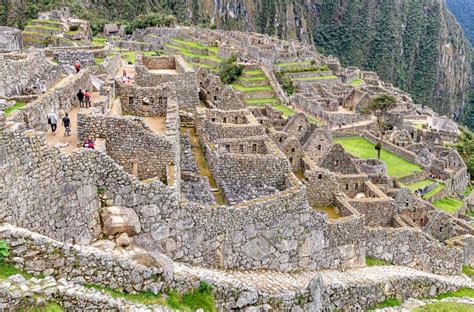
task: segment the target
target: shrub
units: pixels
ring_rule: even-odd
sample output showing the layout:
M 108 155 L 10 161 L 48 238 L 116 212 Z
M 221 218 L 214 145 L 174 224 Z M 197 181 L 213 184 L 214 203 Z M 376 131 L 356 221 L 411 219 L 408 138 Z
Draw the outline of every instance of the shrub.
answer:
M 284 78 L 281 85 L 283 89 L 288 96 L 291 96 L 295 91 L 295 87 L 292 79 L 288 78 L 289 77 L 284 77 Z
M 219 70 L 218 73 L 223 83 L 230 84 L 236 81 L 241 75 L 243 71 L 243 65 L 239 64 L 237 64 L 237 57 L 234 53 L 230 58 L 222 62 L 219 66 Z
M 209 294 L 212 292 L 212 288 L 214 288 L 209 283 L 202 281 L 201 281 L 199 285 L 198 290 L 200 293 Z
M 0 241 L 0 262 L 2 262 L 7 256 L 8 258 L 9 253 L 9 249 L 8 244 L 4 241 Z
M 210 29 L 212 30 L 217 29 L 217 25 L 215 24 L 211 24 Z

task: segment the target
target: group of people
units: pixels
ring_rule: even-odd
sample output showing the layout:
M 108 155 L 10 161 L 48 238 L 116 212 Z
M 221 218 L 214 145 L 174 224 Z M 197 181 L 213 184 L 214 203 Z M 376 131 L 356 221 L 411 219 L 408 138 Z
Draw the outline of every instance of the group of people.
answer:
M 48 124 L 50 125 L 51 129 L 53 135 L 56 135 L 57 126 L 58 122 L 58 117 L 54 111 L 51 111 L 48 115 Z M 64 135 L 66 136 L 70 136 L 71 128 L 71 121 L 68 115 L 68 113 L 66 113 L 64 117 L 63 116 L 62 121 L 65 131 Z
M 91 106 L 91 93 L 87 90 L 84 92 L 80 89 L 76 96 L 78 97 L 80 108 L 90 108 Z
M 128 75 L 126 71 L 127 70 L 123 70 L 122 79 L 122 83 L 126 84 L 131 83 L 133 82 L 133 78 L 129 76 Z

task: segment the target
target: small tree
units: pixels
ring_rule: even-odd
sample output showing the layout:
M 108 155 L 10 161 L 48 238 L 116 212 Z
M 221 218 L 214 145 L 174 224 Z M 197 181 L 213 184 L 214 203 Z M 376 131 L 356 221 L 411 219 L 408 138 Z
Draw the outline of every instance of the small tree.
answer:
M 295 91 L 295 87 L 292 79 L 288 77 L 284 77 L 281 86 L 282 84 L 282 88 L 288 96 L 289 96 L 293 95 Z
M 376 122 L 378 127 L 379 133 L 379 141 L 374 148 L 377 150 L 377 156 L 380 160 L 381 151 L 383 144 L 384 137 L 385 131 L 387 127 L 387 121 L 388 111 L 396 107 L 396 101 L 395 97 L 387 94 L 383 94 L 372 98 L 362 110 L 362 112 L 367 113 L 373 113 L 376 117 Z
M 243 65 L 239 64 L 237 64 L 237 55 L 233 54 L 230 58 L 222 62 L 219 66 L 219 71 L 218 73 L 223 83 L 230 84 L 236 81 L 241 75 L 243 71 Z

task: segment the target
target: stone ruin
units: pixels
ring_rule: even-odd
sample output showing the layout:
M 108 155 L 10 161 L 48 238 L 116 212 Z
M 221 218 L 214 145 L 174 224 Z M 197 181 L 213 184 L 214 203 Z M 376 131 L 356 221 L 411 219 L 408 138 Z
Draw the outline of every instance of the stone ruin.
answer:
M 0 52 L 21 51 L 23 47 L 22 37 L 21 32 L 21 30 L 15 28 L 4 26 L 0 26 Z
M 11 250 L 7 262 L 38 277 L 29 280 L 16 276 L 0 282 L 0 307 L 18 307 L 32 299 L 27 296 L 30 289 L 47 300 L 54 299 L 65 308 L 169 311 L 168 307 L 139 305 L 81 285 L 96 284 L 127 292 L 166 293 L 173 289 L 185 293 L 203 282 L 211 284 L 217 307 L 222 310 L 269 310 L 314 311 L 367 309 L 391 297 L 425 297 L 473 285 L 471 280 L 461 274 L 462 265 L 473 264 L 473 233 L 468 215 L 442 213 L 431 204 L 402 186 L 428 177 L 446 185 L 436 197 L 461 196 L 470 180 L 460 154 L 442 144 L 447 139 L 454 141 L 456 137 L 446 129 L 416 128 L 415 123 L 429 124 L 431 116 L 421 113 L 408 95 L 379 79 L 375 74 L 341 66 L 337 60 L 317 54 L 311 47 L 258 34 L 182 28 L 160 28 L 137 32 L 133 40 L 143 40 L 141 46 L 166 44 L 173 38 L 191 38 L 196 42 L 219 44 L 219 53 L 239 52 L 263 70 L 273 89 L 278 89 L 269 69 L 274 62 L 312 60 L 319 66 L 326 65 L 338 78 L 335 84 L 313 83 L 290 99 L 295 114 L 286 117 L 277 105 L 249 106 L 241 92 L 223 84 L 211 71 L 194 67 L 184 55 L 148 56 L 137 51 L 135 65 L 128 65 L 109 48 L 77 47 L 48 50 L 33 55 L 49 74 L 46 78 L 27 64 L 33 54 L 2 54 L 4 77 L 20 70 L 22 74 L 5 82 L 3 93 L 7 104 L 24 98 L 25 106 L 9 114 L 0 112 L 0 239 L 7 242 Z M 372 117 L 357 111 L 372 95 L 390 93 L 397 97 L 394 126 L 388 133 L 383 148 L 420 166 L 423 171 L 398 179 L 388 176 L 386 165 L 382 161 L 359 159 L 346 152 L 334 138 L 357 135 L 376 143 Z M 51 111 L 70 114 L 75 132 L 65 146 L 47 131 L 46 115 Z M 48 55 L 63 59 L 99 53 L 105 58 L 101 65 L 91 64 L 75 75 L 64 61 L 52 66 Z M 90 89 L 93 94 L 92 108 L 79 108 L 75 95 L 79 89 Z M 366 257 L 384 260 L 392 266 L 366 267 Z M 43 79 L 42 92 L 27 92 Z M 84 140 L 94 140 L 95 149 L 83 148 Z M 359 76 L 363 81 L 359 88 L 349 84 Z M 308 116 L 325 120 L 325 125 L 314 123 Z M 282 106 L 286 99 L 275 91 Z

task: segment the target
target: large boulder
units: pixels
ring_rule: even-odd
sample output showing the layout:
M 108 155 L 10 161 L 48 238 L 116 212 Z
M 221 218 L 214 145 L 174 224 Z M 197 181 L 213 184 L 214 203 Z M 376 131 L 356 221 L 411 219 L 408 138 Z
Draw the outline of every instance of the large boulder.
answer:
M 114 206 L 109 207 L 105 207 L 101 212 L 102 223 L 103 225 L 102 230 L 105 235 L 109 237 L 118 234 L 126 233 L 130 236 L 136 235 L 141 232 L 141 225 L 138 216 L 134 210 L 129 208 Z

